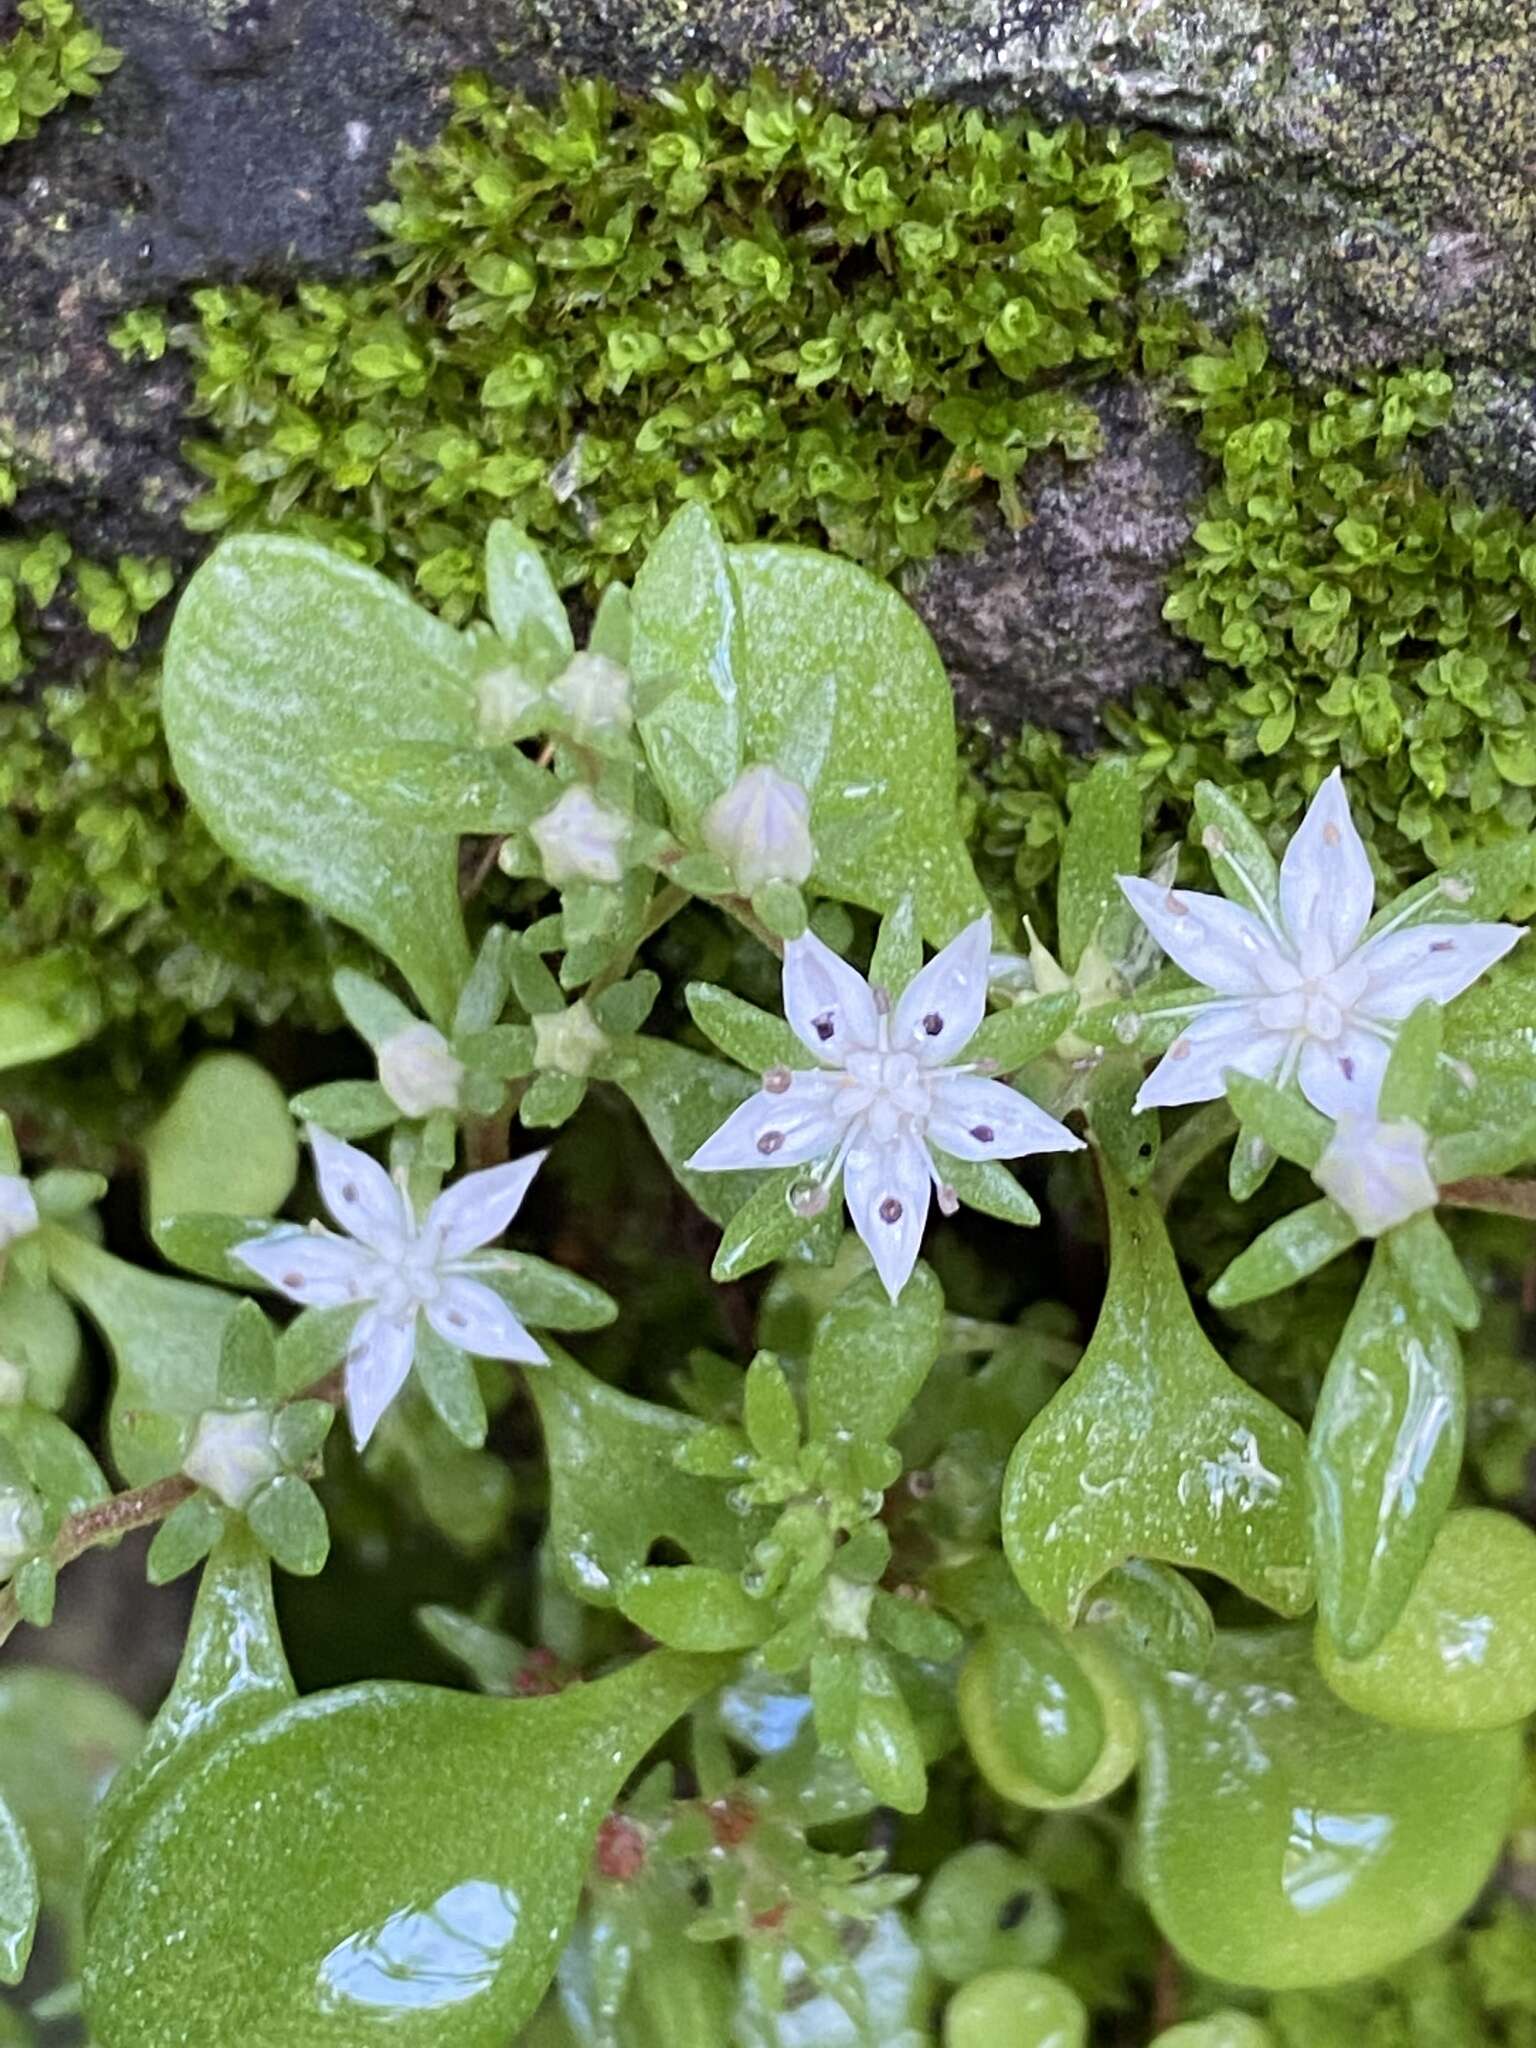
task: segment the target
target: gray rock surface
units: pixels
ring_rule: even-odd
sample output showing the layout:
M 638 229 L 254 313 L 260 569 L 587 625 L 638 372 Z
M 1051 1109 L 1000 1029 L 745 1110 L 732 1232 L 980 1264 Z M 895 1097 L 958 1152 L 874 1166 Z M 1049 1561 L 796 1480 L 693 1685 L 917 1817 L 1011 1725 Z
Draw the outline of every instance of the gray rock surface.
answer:
M 106 327 L 126 305 L 164 300 L 202 279 L 278 281 L 352 266 L 395 143 L 431 132 L 452 70 L 472 62 L 534 89 L 564 70 L 601 71 L 639 84 L 695 66 L 735 74 L 752 61 L 815 71 L 847 98 L 891 102 L 930 92 L 1161 128 L 1173 138 L 1193 235 L 1180 287 L 1212 318 L 1258 308 L 1281 357 L 1328 374 L 1442 350 L 1464 374 L 1463 415 L 1440 457 L 1490 490 L 1536 504 L 1536 16 L 1507 0 L 91 0 L 90 15 L 128 57 L 97 110 L 54 117 L 35 140 L 0 153 L 0 437 L 37 479 L 20 508 L 30 522 L 64 524 L 88 551 L 196 552 L 176 518 L 192 486 L 177 457 L 183 391 L 176 369 L 125 368 L 105 343 Z M 1101 689 L 1175 672 L 1180 652 L 1159 623 L 1155 599 L 1198 479 L 1192 454 L 1142 413 L 1116 426 L 1102 460 L 1071 476 L 1042 465 L 1033 527 L 934 573 L 923 601 L 955 663 L 966 708 L 1058 718 L 1082 731 Z

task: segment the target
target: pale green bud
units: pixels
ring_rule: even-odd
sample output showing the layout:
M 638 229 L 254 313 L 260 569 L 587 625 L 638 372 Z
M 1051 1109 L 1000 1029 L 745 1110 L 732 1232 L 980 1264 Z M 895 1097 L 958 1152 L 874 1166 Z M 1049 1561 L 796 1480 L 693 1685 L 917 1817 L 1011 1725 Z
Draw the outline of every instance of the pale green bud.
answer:
M 441 1032 L 424 1020 L 401 1029 L 380 1045 L 377 1056 L 380 1083 L 396 1107 L 407 1117 L 420 1118 L 438 1111 L 453 1111 L 458 1109 L 464 1069 Z
M 702 834 L 706 847 L 728 866 L 738 889 L 747 896 L 773 881 L 799 885 L 808 880 L 815 864 L 815 851 L 808 824 L 811 803 L 804 788 L 765 763 L 746 767 L 731 787 L 708 807 L 702 819 Z
M 191 1445 L 182 1465 L 183 1472 L 230 1508 L 242 1509 L 255 1493 L 276 1476 L 282 1467 L 272 1441 L 271 1413 L 263 1408 L 237 1411 L 208 1410 L 199 1418 Z

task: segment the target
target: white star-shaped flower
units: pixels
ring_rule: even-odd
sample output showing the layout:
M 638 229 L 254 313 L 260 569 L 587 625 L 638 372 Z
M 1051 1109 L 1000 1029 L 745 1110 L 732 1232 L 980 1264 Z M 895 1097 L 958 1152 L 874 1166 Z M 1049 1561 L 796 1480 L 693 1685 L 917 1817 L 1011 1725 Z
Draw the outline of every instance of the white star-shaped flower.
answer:
M 1388 923 L 1362 943 L 1373 905 L 1374 884 L 1364 844 L 1353 824 L 1338 769 L 1324 781 L 1281 860 L 1277 901 L 1250 883 L 1251 907 L 1131 877 L 1118 878 L 1137 914 L 1171 959 L 1212 994 L 1181 1006 L 1191 1019 L 1137 1094 L 1137 1109 L 1202 1102 L 1220 1097 L 1230 1069 L 1283 1086 L 1295 1079 L 1306 1098 L 1325 1115 L 1374 1114 L 1395 1029 L 1425 999 L 1445 1004 L 1464 991 L 1515 944 L 1523 928 L 1494 923 Z M 1448 901 L 1457 900 L 1449 879 L 1442 886 Z
M 352 1303 L 367 1304 L 354 1328 L 345 1363 L 345 1397 L 355 1440 L 361 1449 L 407 1378 L 414 1358 L 420 1314 L 446 1343 L 472 1355 L 538 1365 L 547 1357 L 508 1305 L 475 1274 L 498 1265 L 495 1255 L 475 1256 L 506 1230 L 546 1154 L 540 1153 L 464 1177 L 442 1192 L 419 1223 L 406 1193 L 370 1155 L 311 1125 L 307 1131 L 322 1199 L 347 1236 L 321 1228 L 285 1227 L 235 1246 L 233 1255 L 275 1290 L 305 1307 L 325 1308 Z
M 894 1302 L 915 1265 L 934 1185 L 946 1210 L 955 1202 L 932 1151 L 965 1161 L 998 1160 L 1079 1148 L 1081 1141 L 1021 1093 L 955 1061 L 981 1025 L 987 997 L 991 922 L 983 915 L 915 975 L 894 1004 L 811 933 L 785 945 L 782 998 L 788 1023 L 820 1065 L 812 1069 L 776 1068 L 687 1163 L 708 1172 L 815 1165 L 805 1213 L 824 1206 L 840 1171 L 849 1214 Z

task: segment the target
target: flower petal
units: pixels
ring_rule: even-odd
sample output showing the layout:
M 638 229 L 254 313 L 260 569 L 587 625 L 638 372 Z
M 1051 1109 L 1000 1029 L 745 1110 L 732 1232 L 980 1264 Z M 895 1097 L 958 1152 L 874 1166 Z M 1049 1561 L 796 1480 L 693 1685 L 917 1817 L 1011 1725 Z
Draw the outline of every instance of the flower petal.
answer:
M 991 954 L 992 920 L 986 913 L 961 932 L 915 975 L 896 1003 L 890 1039 L 894 1050 L 913 1051 L 926 1066 L 941 1066 L 952 1062 L 977 1031 L 985 1012 Z
M 874 1047 L 878 1038 L 878 1016 L 873 996 L 866 979 L 810 932 L 786 944 L 783 973 L 783 998 L 787 1020 L 803 1044 L 825 1063 L 840 1067 L 848 1050 Z
M 1252 995 L 1267 987 L 1260 965 L 1279 956 L 1277 942 L 1255 914 L 1218 896 L 1169 888 L 1142 879 L 1122 876 L 1117 878 L 1132 907 L 1167 955 L 1194 980 L 1222 994 Z
M 1340 771 L 1336 768 L 1323 782 L 1286 849 L 1279 870 L 1280 905 L 1287 933 L 1311 973 L 1327 972 L 1351 953 L 1370 919 L 1374 898 L 1374 881 L 1364 844 L 1353 822 Z
M 931 1185 L 931 1166 L 926 1148 L 914 1137 L 908 1134 L 885 1145 L 857 1143 L 849 1153 L 844 1170 L 844 1195 L 854 1228 L 864 1242 L 892 1302 L 896 1301 L 917 1260 L 927 1215 Z
M 843 1130 L 833 1110 L 840 1083 L 833 1074 L 797 1070 L 791 1073 L 789 1087 L 777 1093 L 763 1089 L 737 1108 L 685 1164 L 689 1169 L 714 1172 L 801 1165 L 834 1151 Z
M 467 1276 L 456 1276 L 445 1280 L 436 1298 L 426 1308 L 426 1316 L 437 1334 L 452 1346 L 476 1356 L 532 1364 L 548 1364 L 546 1355 L 513 1311 L 491 1288 Z
M 1331 1044 L 1309 1038 L 1302 1047 L 1297 1073 L 1303 1095 L 1317 1109 L 1335 1120 L 1348 1113 L 1375 1118 L 1390 1049 L 1384 1041 L 1361 1030 L 1348 1030 Z
M 927 1137 L 932 1144 L 957 1158 L 973 1161 L 1017 1158 L 1037 1153 L 1081 1149 L 1082 1141 L 1023 1094 L 1003 1083 L 973 1075 L 953 1073 L 936 1075 L 931 1083 L 933 1106 L 927 1121 Z
M 403 1319 L 372 1310 L 359 1318 L 346 1355 L 344 1379 L 345 1398 L 354 1438 L 359 1450 L 365 1448 L 379 1420 L 399 1392 L 408 1375 L 414 1357 L 416 1321 L 414 1311 Z
M 1180 1105 L 1218 1099 L 1225 1093 L 1223 1075 L 1232 1068 L 1258 1079 L 1271 1079 L 1282 1063 L 1289 1040 L 1287 1033 L 1266 1031 L 1258 1022 L 1254 1005 L 1217 1002 L 1198 1011 L 1139 1090 L 1134 1107 L 1139 1110 Z
M 1524 928 L 1506 923 L 1424 924 L 1385 934 L 1368 942 L 1355 957 L 1369 975 L 1369 984 L 1355 1006 L 1364 1016 L 1391 1021 L 1404 1020 L 1427 998 L 1445 1004 L 1460 994 L 1513 947 Z
M 368 1154 L 312 1124 L 306 1127 L 321 1195 L 333 1219 L 354 1238 L 386 1257 L 397 1257 L 404 1242 L 414 1234 L 414 1221 L 405 1198 L 382 1166 Z
M 547 1155 L 547 1149 L 495 1167 L 467 1174 L 444 1190 L 432 1204 L 424 1233 L 437 1232 L 442 1260 L 458 1258 L 501 1237 L 518 1210 L 532 1180 Z
M 231 1255 L 286 1298 L 307 1307 L 327 1308 L 363 1299 L 371 1292 L 368 1283 L 376 1265 L 373 1254 L 349 1238 L 293 1226 L 233 1246 Z

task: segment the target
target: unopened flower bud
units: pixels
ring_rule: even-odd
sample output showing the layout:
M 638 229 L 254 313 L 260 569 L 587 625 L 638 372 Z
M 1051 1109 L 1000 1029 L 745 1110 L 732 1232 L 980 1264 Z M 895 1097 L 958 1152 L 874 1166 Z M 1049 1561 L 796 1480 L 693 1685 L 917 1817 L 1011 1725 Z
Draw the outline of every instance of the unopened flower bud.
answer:
M 0 1580 L 7 1580 L 35 1552 L 42 1537 L 42 1515 L 39 1501 L 31 1489 L 21 1486 L 0 1487 Z
M 407 1117 L 420 1118 L 437 1111 L 457 1110 L 464 1070 L 442 1033 L 424 1020 L 402 1028 L 379 1047 L 377 1058 L 380 1082 L 393 1103 Z
M 582 880 L 617 884 L 622 878 L 624 870 L 622 851 L 631 829 L 630 819 L 600 802 L 585 787 L 571 786 L 548 812 L 533 822 L 529 829 L 539 852 L 547 880 L 556 885 Z
M 555 683 L 551 694 L 570 720 L 573 729 L 579 737 L 603 732 L 628 730 L 633 722 L 630 671 L 602 653 L 582 652 L 575 655 Z
M 585 1001 L 577 1001 L 566 1010 L 534 1016 L 535 1064 L 539 1070 L 560 1072 L 579 1078 L 588 1077 L 597 1062 L 609 1049 L 610 1041 L 598 1025 Z
M 233 1411 L 208 1410 L 199 1418 L 191 1446 L 181 1466 L 184 1473 L 231 1508 L 242 1509 L 254 1494 L 278 1474 L 281 1464 L 272 1442 L 271 1415 L 265 1408 Z
M 754 764 L 743 771 L 728 791 L 714 801 L 703 815 L 702 832 L 706 847 L 727 865 L 740 892 L 748 895 L 772 882 L 786 882 L 798 886 L 810 877 L 816 857 L 808 825 L 810 802 L 805 789 L 767 764 Z
M 37 1229 L 39 1222 L 39 1212 L 31 1189 L 27 1181 L 19 1175 L 0 1174 L 0 1253 L 17 1240 Z
M 480 735 L 487 742 L 493 744 L 514 737 L 521 721 L 540 698 L 540 691 L 516 665 L 509 664 L 488 672 L 479 679 L 476 707 Z
M 1426 1134 L 1419 1124 L 1406 1120 L 1385 1121 L 1347 1110 L 1338 1119 L 1334 1134 L 1312 1174 L 1319 1187 L 1343 1210 L 1364 1236 L 1373 1238 L 1436 1205 L 1438 1191 L 1428 1163 Z

